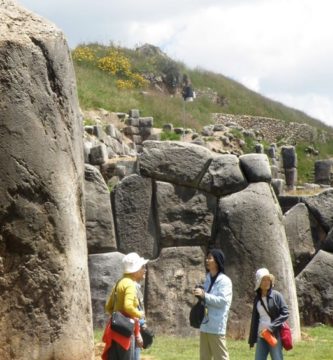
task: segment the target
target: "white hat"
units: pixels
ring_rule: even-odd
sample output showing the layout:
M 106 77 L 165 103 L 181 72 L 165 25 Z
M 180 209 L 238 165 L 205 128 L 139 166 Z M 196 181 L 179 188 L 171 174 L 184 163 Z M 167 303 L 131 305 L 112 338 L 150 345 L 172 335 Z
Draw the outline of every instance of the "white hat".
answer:
M 137 253 L 133 252 L 126 255 L 125 255 L 122 261 L 124 269 L 124 273 L 127 274 L 134 273 L 141 269 L 143 265 L 145 265 L 149 260 L 140 257 Z
M 255 277 L 255 290 L 258 290 L 261 284 L 262 279 L 267 276 L 270 277 L 273 286 L 274 280 L 275 279 L 273 275 L 269 273 L 269 270 L 265 268 L 261 268 L 257 270 Z

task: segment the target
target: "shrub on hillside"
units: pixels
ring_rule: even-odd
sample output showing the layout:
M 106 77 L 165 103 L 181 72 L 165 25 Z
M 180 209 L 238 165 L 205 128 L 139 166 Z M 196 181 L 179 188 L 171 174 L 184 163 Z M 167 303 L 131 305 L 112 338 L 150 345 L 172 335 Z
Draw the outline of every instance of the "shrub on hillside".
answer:
M 73 60 L 80 62 L 93 62 L 96 60 L 96 56 L 93 50 L 89 47 L 81 46 L 79 46 L 73 50 L 72 54 Z

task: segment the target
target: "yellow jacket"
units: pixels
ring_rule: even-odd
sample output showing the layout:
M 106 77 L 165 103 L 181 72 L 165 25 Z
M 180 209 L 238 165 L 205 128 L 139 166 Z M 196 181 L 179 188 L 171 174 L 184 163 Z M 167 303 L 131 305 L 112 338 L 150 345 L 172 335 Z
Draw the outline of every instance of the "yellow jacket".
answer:
M 115 298 L 114 300 L 115 285 L 113 288 L 110 296 L 105 306 L 105 311 L 110 314 L 114 311 L 119 311 L 124 312 L 128 315 L 133 318 L 140 318 L 143 316 L 143 312 L 138 310 L 139 301 L 137 297 L 136 286 L 135 281 L 130 278 L 129 275 L 124 275 L 122 279 L 118 283 L 117 288 L 117 292 L 116 301 L 114 305 Z

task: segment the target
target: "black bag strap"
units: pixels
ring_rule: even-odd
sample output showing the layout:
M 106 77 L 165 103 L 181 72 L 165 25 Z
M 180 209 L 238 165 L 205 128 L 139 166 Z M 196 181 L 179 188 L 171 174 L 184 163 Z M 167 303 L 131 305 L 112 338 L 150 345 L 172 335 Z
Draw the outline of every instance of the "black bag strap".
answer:
M 112 312 L 114 312 L 115 304 L 117 300 L 117 287 L 119 283 L 122 279 L 121 277 L 117 282 L 114 288 L 113 297 L 113 303 Z
M 271 316 L 263 301 L 261 296 L 260 295 L 259 300 L 261 303 L 261 304 L 266 312 L 269 316 L 271 319 Z

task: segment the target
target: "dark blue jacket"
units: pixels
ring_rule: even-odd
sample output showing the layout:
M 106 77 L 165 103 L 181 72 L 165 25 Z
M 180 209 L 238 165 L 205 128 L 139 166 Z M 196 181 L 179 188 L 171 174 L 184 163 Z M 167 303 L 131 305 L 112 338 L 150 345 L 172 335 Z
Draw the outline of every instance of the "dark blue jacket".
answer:
M 281 293 L 275 290 L 270 289 L 267 295 L 268 312 L 269 312 L 271 319 L 271 325 L 270 330 L 275 334 L 273 335 L 278 336 L 278 331 L 280 327 L 288 318 L 289 314 L 288 307 Z M 258 290 L 256 296 L 254 300 L 252 314 L 249 338 L 248 342 L 251 348 L 257 342 L 259 322 L 259 314 L 257 310 L 257 304 L 260 300 L 260 293 Z

